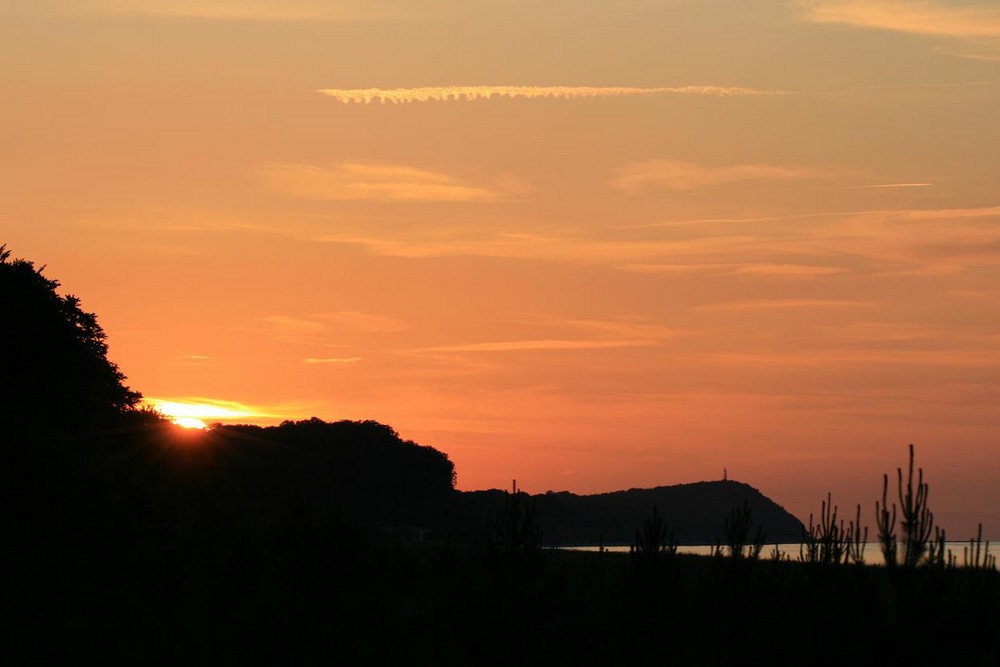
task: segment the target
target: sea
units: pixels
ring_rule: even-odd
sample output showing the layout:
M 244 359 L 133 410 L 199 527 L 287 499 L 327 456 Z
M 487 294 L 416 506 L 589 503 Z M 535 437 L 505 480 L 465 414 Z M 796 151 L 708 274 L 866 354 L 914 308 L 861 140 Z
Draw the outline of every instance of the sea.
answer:
M 781 556 L 783 560 L 797 561 L 805 551 L 804 546 L 797 543 L 765 544 L 760 556 L 763 559 L 773 559 L 776 550 Z M 864 563 L 872 565 L 884 565 L 884 558 L 879 545 L 875 543 L 867 543 L 863 549 Z M 956 564 L 960 566 L 965 564 L 966 555 L 971 545 L 967 542 L 945 542 L 946 554 L 949 550 L 956 560 Z M 711 556 L 715 548 L 715 545 L 679 545 L 677 553 L 707 556 Z M 598 552 L 602 547 L 595 545 L 579 545 L 573 546 L 553 547 L 568 550 L 592 552 Z M 980 548 L 980 559 L 986 551 L 995 556 L 1000 553 L 1000 549 L 984 541 Z M 602 548 L 608 552 L 630 552 L 630 546 L 606 546 Z M 724 553 L 727 548 L 723 547 Z

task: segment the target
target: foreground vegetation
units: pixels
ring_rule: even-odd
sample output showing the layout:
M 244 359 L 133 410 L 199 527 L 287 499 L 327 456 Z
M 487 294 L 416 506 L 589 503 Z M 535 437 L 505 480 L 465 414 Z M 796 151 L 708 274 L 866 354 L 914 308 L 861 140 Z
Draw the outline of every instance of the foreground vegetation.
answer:
M 877 661 L 893 664 L 998 664 L 997 628 L 1000 624 L 1000 580 L 995 572 L 885 569 L 868 566 L 842 567 L 678 555 L 654 574 L 639 569 L 628 554 L 542 551 L 532 560 L 511 562 L 472 547 L 404 543 L 367 535 L 348 525 L 300 521 L 263 534 L 246 525 L 220 524 L 205 516 L 191 517 L 185 529 L 165 528 L 123 540 L 110 536 L 81 545 L 68 535 L 16 546 L 4 598 L 3 625 L 14 639 L 5 650 L 16 663 L 78 663 L 92 660 L 174 664 L 189 662 L 299 664 L 329 662 L 478 665 L 517 662 L 528 664 L 623 664 L 636 660 L 678 664 L 741 664 L 766 658 L 785 664 L 839 664 L 849 657 L 861 664 Z
M 226 454 L 227 443 L 202 440 L 198 445 L 171 427 L 82 440 L 51 435 L 5 452 L 22 452 L 20 475 L 21 510 L 8 516 L 2 624 L 11 639 L 4 650 L 16 663 L 77 663 L 94 660 L 174 664 L 189 662 L 311 664 L 348 660 L 360 664 L 624 664 L 635 660 L 675 664 L 816 663 L 997 664 L 1000 659 L 1000 576 L 995 570 L 923 561 L 916 566 L 878 567 L 841 560 L 775 561 L 754 545 L 753 521 L 737 508 L 727 525 L 727 542 L 715 557 L 683 556 L 672 547 L 669 528 L 652 510 L 629 553 L 587 553 L 542 549 L 529 497 L 514 492 L 501 511 L 485 518 L 474 542 L 424 541 L 303 502 L 290 486 L 262 493 L 247 485 Z

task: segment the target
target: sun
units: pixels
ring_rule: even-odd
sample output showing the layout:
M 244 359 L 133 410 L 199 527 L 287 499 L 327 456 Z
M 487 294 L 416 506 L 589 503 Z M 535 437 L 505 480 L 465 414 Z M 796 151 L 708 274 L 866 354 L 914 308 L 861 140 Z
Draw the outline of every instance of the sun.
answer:
M 203 430 L 208 428 L 207 424 L 203 421 L 199 419 L 191 417 L 176 417 L 171 421 L 176 425 L 186 429 L 199 429 Z
M 186 429 L 207 429 L 208 425 L 205 420 L 210 419 L 215 421 L 228 420 L 236 420 L 250 416 L 252 413 L 235 403 L 205 399 L 171 400 L 152 398 L 146 402 L 169 419 L 175 424 Z

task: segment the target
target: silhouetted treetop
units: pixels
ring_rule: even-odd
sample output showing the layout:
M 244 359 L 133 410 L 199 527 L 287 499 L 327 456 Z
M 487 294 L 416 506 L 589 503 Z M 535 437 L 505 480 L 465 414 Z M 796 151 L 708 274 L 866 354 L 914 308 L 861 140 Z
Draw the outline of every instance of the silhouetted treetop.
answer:
M 338 507 L 369 518 L 379 518 L 401 523 L 420 523 L 430 507 L 449 500 L 454 493 L 455 467 L 446 454 L 432 447 L 402 439 L 392 427 L 372 420 L 326 422 L 315 417 L 311 419 L 284 422 L 278 426 L 232 425 L 216 426 L 212 431 L 215 436 L 240 443 L 240 451 L 257 461 L 257 467 L 267 475 L 261 482 L 270 486 L 270 497 L 301 497 L 305 505 Z
M 0 388 L 0 409 L 5 415 L 4 422 L 13 425 L 43 424 L 73 429 L 103 427 L 118 423 L 128 413 L 135 413 L 141 395 L 124 385 L 125 375 L 107 357 L 106 335 L 93 314 L 83 310 L 77 297 L 57 293 L 60 283 L 43 275 L 44 267 L 36 269 L 32 261 L 11 258 L 11 253 L 3 244 L 0 248 Z

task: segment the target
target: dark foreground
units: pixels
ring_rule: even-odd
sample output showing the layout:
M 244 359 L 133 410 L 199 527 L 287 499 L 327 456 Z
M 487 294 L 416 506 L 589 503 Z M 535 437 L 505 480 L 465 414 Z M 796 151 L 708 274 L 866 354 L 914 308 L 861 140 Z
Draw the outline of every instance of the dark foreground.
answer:
M 5 664 L 419 664 L 452 665 L 540 664 L 570 665 L 652 663 L 687 665 L 796 664 L 929 664 L 1000 665 L 1000 575 L 995 571 L 938 566 L 907 569 L 769 561 L 676 555 L 648 547 L 643 556 L 539 550 L 526 505 L 509 502 L 507 514 L 484 517 L 479 528 L 452 540 L 441 534 L 423 543 L 403 524 L 357 518 L 377 500 L 382 516 L 418 517 L 415 507 L 432 514 L 451 488 L 448 474 L 425 491 L 417 485 L 405 495 L 391 495 L 407 487 L 375 472 L 351 486 L 326 474 L 311 450 L 217 437 L 195 443 L 145 432 L 93 441 L 39 434 L 7 439 L 2 450 L 3 527 L 1 620 Z M 338 493 L 346 488 L 365 491 L 350 503 Z
M 635 570 L 630 555 L 548 551 L 511 557 L 443 544 L 417 544 L 375 537 L 342 525 L 318 525 L 307 520 L 262 534 L 217 524 L 202 515 L 181 528 L 118 539 L 89 535 L 82 549 L 67 535 L 9 549 L 2 618 L 11 664 L 151 663 L 170 664 L 455 664 L 626 664 L 636 661 L 689 665 L 759 664 L 764 658 L 778 664 L 1000 664 L 1000 575 L 960 569 L 907 571 L 855 566 L 834 567 L 676 555 L 654 573 Z

